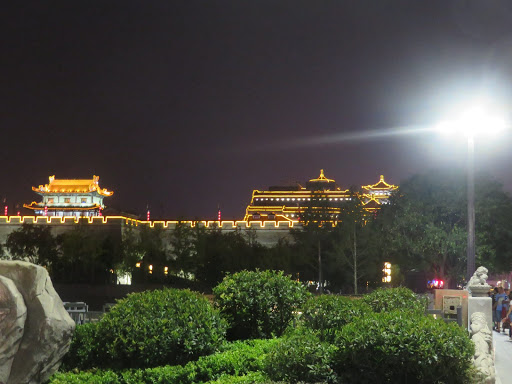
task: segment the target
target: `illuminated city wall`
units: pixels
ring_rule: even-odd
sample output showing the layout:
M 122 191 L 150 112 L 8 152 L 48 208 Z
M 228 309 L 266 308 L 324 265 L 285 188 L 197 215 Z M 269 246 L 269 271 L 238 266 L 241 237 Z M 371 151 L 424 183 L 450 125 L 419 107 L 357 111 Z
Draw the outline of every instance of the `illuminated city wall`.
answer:
M 124 229 L 130 227 L 135 228 L 141 226 L 148 226 L 151 228 L 160 227 L 166 230 L 172 231 L 178 223 L 178 221 L 143 221 L 120 216 L 104 216 L 84 217 L 80 218 L 74 217 L 44 216 L 0 216 L 0 243 L 4 245 L 10 233 L 20 228 L 23 223 L 50 226 L 54 235 L 60 234 L 71 230 L 78 225 L 86 225 L 95 230 L 108 231 L 116 235 L 121 236 Z M 197 225 L 202 227 L 211 228 L 219 228 L 224 232 L 231 232 L 236 230 L 247 231 L 252 231 L 256 236 L 257 241 L 263 245 L 268 246 L 276 244 L 280 239 L 285 238 L 291 239 L 290 233 L 290 228 L 301 227 L 297 221 L 281 222 L 275 222 L 267 221 L 263 222 L 253 221 L 249 222 L 243 221 L 186 221 L 185 223 L 193 227 Z

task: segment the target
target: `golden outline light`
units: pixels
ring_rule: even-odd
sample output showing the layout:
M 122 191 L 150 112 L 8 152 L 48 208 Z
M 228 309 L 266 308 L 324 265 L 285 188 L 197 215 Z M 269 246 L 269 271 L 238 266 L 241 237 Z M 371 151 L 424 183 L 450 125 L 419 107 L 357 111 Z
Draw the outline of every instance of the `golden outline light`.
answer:
M 216 227 L 228 230 L 251 228 L 257 229 L 260 228 L 274 228 L 278 229 L 283 226 L 290 228 L 299 223 L 299 220 L 279 221 L 247 221 L 243 220 L 229 221 L 195 221 L 191 220 L 187 221 L 170 220 L 166 221 L 146 221 L 134 219 L 123 216 L 30 216 L 0 216 L 0 224 L 21 224 L 25 223 L 38 224 L 77 224 L 81 222 L 89 224 L 106 224 L 118 221 L 124 221 L 126 225 L 138 226 L 139 225 L 149 225 L 150 228 L 154 228 L 156 225 L 165 228 L 182 223 L 188 225 L 193 228 L 198 225 L 205 228 Z
M 99 176 L 93 175 L 93 179 L 55 179 L 55 175 L 49 176 L 49 183 L 44 185 L 40 185 L 37 187 L 32 187 L 32 190 L 40 194 L 50 194 L 69 193 L 78 194 L 96 192 L 100 195 L 108 197 L 113 195 L 114 191 L 109 191 L 105 188 L 100 188 L 98 183 L 99 181 Z

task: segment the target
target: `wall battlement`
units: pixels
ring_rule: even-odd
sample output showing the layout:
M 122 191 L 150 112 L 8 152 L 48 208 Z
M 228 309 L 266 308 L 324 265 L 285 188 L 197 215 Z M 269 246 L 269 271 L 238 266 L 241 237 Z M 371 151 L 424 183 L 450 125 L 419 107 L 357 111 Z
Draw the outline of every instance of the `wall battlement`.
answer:
M 166 230 L 173 230 L 180 221 L 143 221 L 121 216 L 64 217 L 56 216 L 0 216 L 0 244 L 5 244 L 7 238 L 10 233 L 18 229 L 24 223 L 39 225 L 48 225 L 52 227 L 52 231 L 56 234 L 62 233 L 72 229 L 75 226 L 79 224 L 91 225 L 95 230 L 118 230 L 120 234 L 124 228 L 129 227 L 149 226 L 151 228 L 162 228 Z M 288 237 L 290 229 L 300 227 L 299 221 L 241 221 L 183 221 L 181 222 L 192 227 L 218 228 L 222 231 L 230 232 L 237 230 L 250 230 L 255 232 L 256 238 L 261 244 L 269 246 L 275 244 L 281 238 Z

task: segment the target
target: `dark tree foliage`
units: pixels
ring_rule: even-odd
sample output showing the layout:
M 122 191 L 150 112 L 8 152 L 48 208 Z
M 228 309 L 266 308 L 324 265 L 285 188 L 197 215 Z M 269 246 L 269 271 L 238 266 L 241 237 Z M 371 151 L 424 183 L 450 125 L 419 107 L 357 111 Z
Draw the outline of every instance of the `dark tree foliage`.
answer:
M 121 262 L 123 255 L 120 240 L 115 239 L 108 233 L 91 228 L 85 224 L 80 224 L 71 231 L 58 235 L 57 239 L 60 249 L 60 253 L 58 261 L 53 269 L 53 277 L 56 282 L 69 283 L 110 283 L 115 281 L 115 271 Z
M 398 263 L 403 270 L 427 271 L 443 279 L 453 286 L 464 279 L 466 266 L 467 228 L 467 202 L 465 173 L 459 170 L 436 170 L 412 177 L 402 183 L 399 190 L 392 196 L 390 205 L 383 208 L 375 224 L 380 237 L 381 246 L 386 258 L 393 263 Z M 511 267 L 510 262 L 512 254 L 512 223 L 509 219 L 512 212 L 512 201 L 509 195 L 503 191 L 502 186 L 488 175 L 480 174 L 475 178 L 476 208 L 476 249 L 477 265 L 484 265 L 494 272 L 508 271 Z
M 147 226 L 141 226 L 138 231 L 138 237 L 135 242 L 134 246 L 135 252 L 139 259 L 138 264 L 140 266 L 134 269 L 134 279 L 138 282 L 163 282 L 166 276 L 164 269 L 172 263 L 172 258 L 169 245 L 162 227 L 156 227 L 152 228 Z
M 334 225 L 336 218 L 331 207 L 324 191 L 314 191 L 305 209 L 300 215 L 300 220 L 303 228 L 292 232 L 296 242 L 301 246 L 303 265 L 307 266 L 316 271 L 316 277 L 308 276 L 310 280 L 314 280 L 318 281 L 318 289 L 321 294 L 323 291 L 325 278 L 324 273 L 324 262 L 328 240 L 330 234 Z
M 6 247 L 13 260 L 24 260 L 44 266 L 51 270 L 58 258 L 57 243 L 51 232 L 51 228 L 47 226 L 36 225 L 24 223 L 20 228 L 9 235 L 6 242 Z
M 331 242 L 331 248 L 327 255 L 328 269 L 332 275 L 332 284 L 334 288 L 342 283 L 346 286 L 347 281 L 352 281 L 352 292 L 357 294 L 366 282 L 374 284 L 377 277 L 380 265 L 382 261 L 379 244 L 375 241 L 373 222 L 374 218 L 373 214 L 367 211 L 363 208 L 363 204 L 360 198 L 357 194 L 353 193 L 350 200 L 344 203 L 338 216 L 337 226 L 331 232 L 330 240 Z

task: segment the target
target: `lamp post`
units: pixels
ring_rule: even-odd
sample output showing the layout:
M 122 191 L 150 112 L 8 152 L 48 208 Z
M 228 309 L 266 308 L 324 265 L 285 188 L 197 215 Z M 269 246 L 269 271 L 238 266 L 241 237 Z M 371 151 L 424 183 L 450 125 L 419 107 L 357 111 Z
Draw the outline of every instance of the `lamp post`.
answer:
M 467 170 L 467 211 L 468 221 L 467 228 L 468 232 L 467 237 L 467 271 L 466 276 L 468 283 L 475 270 L 475 203 L 474 180 L 474 138 L 473 134 L 469 134 L 468 137 Z
M 468 282 L 475 271 L 475 211 L 474 154 L 475 136 L 483 134 L 496 133 L 505 129 L 505 120 L 491 115 L 478 106 L 467 110 L 456 119 L 439 124 L 438 129 L 443 133 L 462 135 L 466 137 L 468 146 L 467 153 L 467 226 L 467 271 L 466 276 Z

